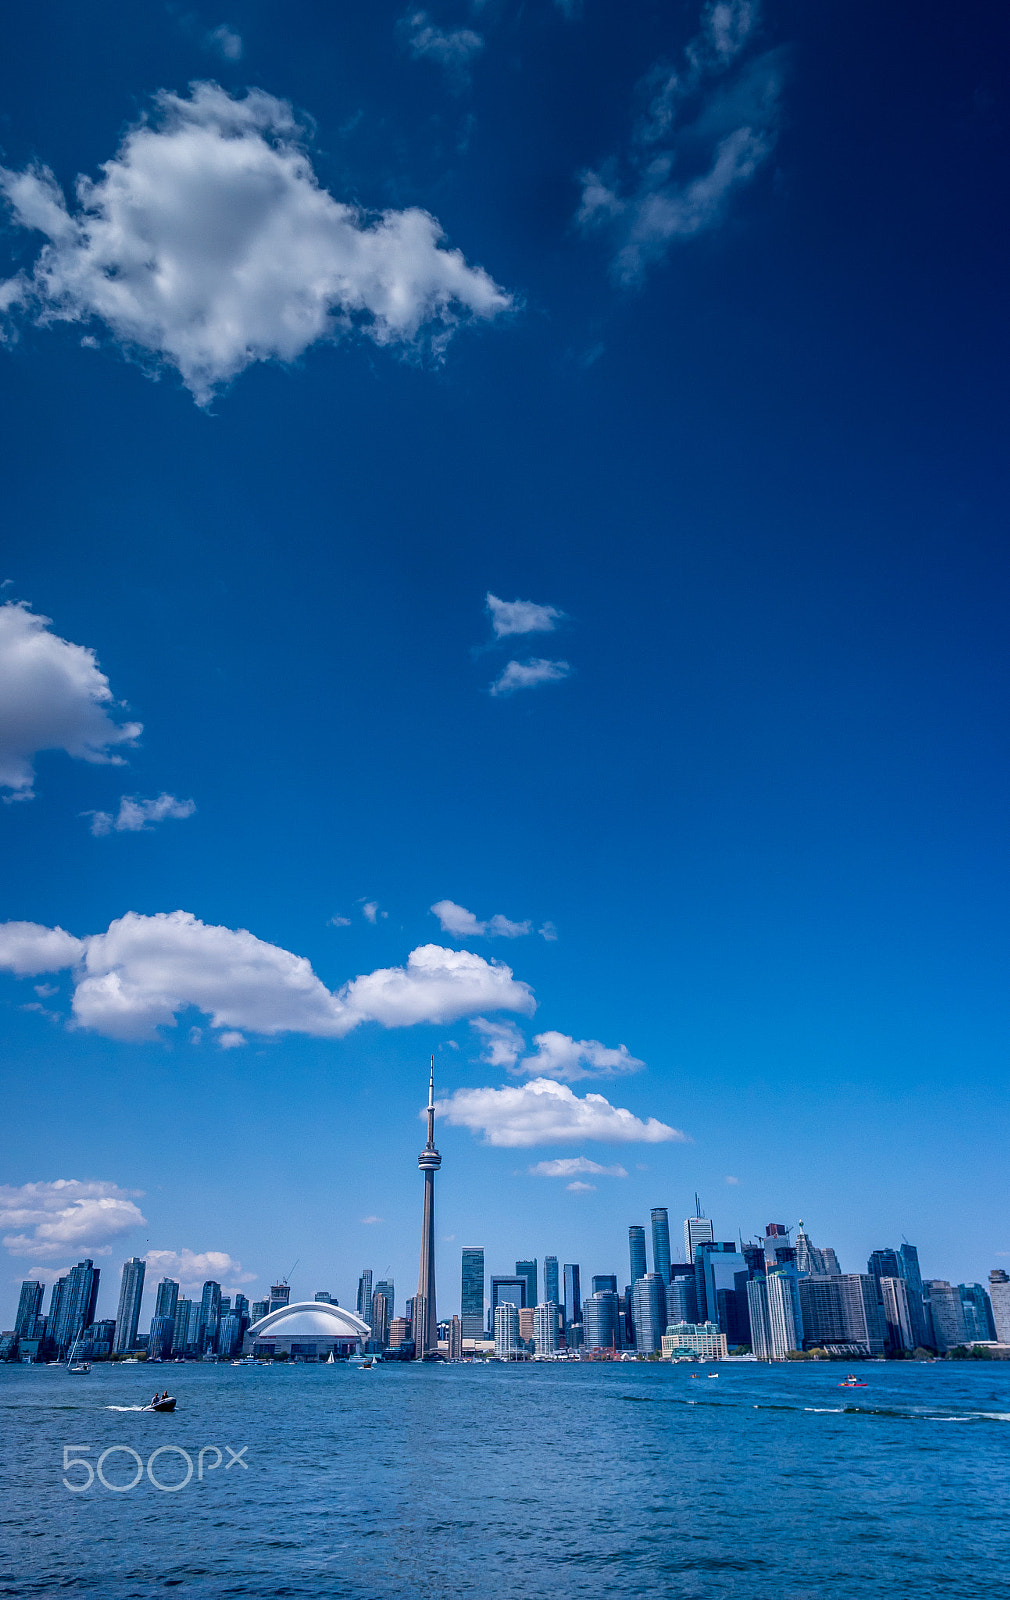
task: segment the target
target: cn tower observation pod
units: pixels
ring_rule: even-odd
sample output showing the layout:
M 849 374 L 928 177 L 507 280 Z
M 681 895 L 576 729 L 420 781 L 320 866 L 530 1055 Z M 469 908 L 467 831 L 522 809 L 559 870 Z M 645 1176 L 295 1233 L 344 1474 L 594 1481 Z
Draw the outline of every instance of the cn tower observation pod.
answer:
M 358 1353 L 371 1334 L 370 1326 L 361 1318 L 343 1307 L 323 1302 L 308 1301 L 279 1307 L 248 1328 L 243 1343 L 243 1354 L 266 1357 L 285 1355 L 293 1358 L 324 1360 L 332 1353 L 337 1359 Z

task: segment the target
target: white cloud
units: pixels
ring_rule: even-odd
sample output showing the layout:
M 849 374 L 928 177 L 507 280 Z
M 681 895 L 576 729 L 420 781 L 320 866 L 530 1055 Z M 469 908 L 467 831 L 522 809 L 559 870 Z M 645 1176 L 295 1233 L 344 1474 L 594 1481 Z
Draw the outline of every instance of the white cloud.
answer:
M 0 786 L 12 790 L 12 799 L 32 798 L 34 775 L 33 757 L 42 750 L 58 749 L 87 762 L 122 764 L 122 758 L 112 752 L 117 745 L 133 745 L 142 730 L 138 722 L 117 723 L 109 713 L 116 707 L 107 677 L 100 670 L 93 649 L 69 642 L 48 631 L 51 619 L 32 613 L 24 603 L 8 602 L 0 606 Z
M 378 1216 L 371 1215 L 362 1218 L 361 1221 L 363 1225 L 374 1225 L 381 1224 L 385 1220 Z
M 227 24 L 220 24 L 206 35 L 206 44 L 208 48 L 217 52 L 224 60 L 233 62 L 241 59 L 243 52 L 243 41 L 241 35 Z
M 3 1245 L 12 1255 L 47 1260 L 71 1253 L 94 1256 L 111 1254 L 110 1241 L 128 1229 L 145 1224 L 145 1219 L 135 1203 L 142 1191 L 125 1190 L 112 1183 L 96 1181 L 56 1180 L 24 1184 L 19 1187 L 0 1185 L 0 1228 L 14 1230 L 3 1237 Z
M 475 937 L 499 937 L 514 938 L 528 935 L 532 929 L 531 921 L 514 922 L 499 913 L 486 920 L 479 920 L 475 914 L 449 900 L 443 900 L 431 905 L 430 910 L 438 918 L 443 932 L 462 938 Z
M 623 1178 L 628 1176 L 626 1169 L 618 1164 L 607 1166 L 597 1163 L 586 1157 L 573 1157 L 541 1161 L 528 1169 L 530 1175 L 539 1177 L 560 1178 L 572 1178 L 578 1175 L 608 1176 Z
M 384 919 L 388 917 L 388 913 L 380 909 L 377 901 L 372 901 L 364 900 L 359 902 L 362 907 L 362 913 L 365 918 L 370 924 L 375 925 L 380 918 Z
M 616 1143 L 686 1141 L 686 1135 L 652 1117 L 642 1121 L 626 1109 L 614 1107 L 600 1094 L 588 1094 L 580 1100 L 568 1086 L 548 1079 L 537 1079 L 518 1087 L 461 1089 L 437 1105 L 438 1116 L 450 1125 L 466 1127 L 482 1135 L 486 1145 L 511 1148 L 592 1140 Z
M 517 599 L 511 602 L 505 601 L 488 592 L 486 596 L 486 607 L 491 616 L 492 628 L 496 638 L 500 638 L 536 632 L 553 632 L 559 621 L 564 619 L 565 613 L 556 607 Z
M 700 31 L 685 48 L 685 63 L 680 69 L 660 62 L 644 82 L 650 99 L 622 163 L 611 160 L 600 170 L 582 174 L 582 199 L 576 221 L 585 229 L 603 229 L 615 244 L 614 273 L 626 285 L 639 281 L 649 263 L 662 258 L 675 240 L 692 237 L 720 222 L 731 195 L 749 181 L 774 148 L 783 71 L 782 52 L 772 51 L 748 63 L 737 63 L 757 28 L 757 0 L 719 0 L 704 7 Z
M 157 1282 L 162 1276 L 177 1280 L 183 1293 L 200 1289 L 206 1280 L 218 1281 L 226 1291 L 257 1280 L 256 1274 L 245 1272 L 240 1262 L 225 1252 L 215 1251 L 195 1252 L 189 1249 L 179 1251 L 163 1250 L 149 1251 L 145 1256 L 148 1282 Z
M 566 1185 L 566 1189 L 570 1192 L 577 1193 L 583 1193 L 596 1192 L 597 1185 L 587 1183 L 580 1181 L 574 1181 Z
M 407 49 L 414 59 L 429 59 L 445 69 L 451 85 L 458 90 L 469 84 L 471 62 L 484 50 L 484 38 L 470 28 L 442 29 L 434 25 L 424 10 L 408 12 L 398 25 L 406 41 Z
M 490 1065 L 511 1070 L 525 1046 L 525 1038 L 512 1021 L 492 1022 L 482 1016 L 471 1019 L 470 1026 L 485 1040 L 480 1059 Z
M 327 925 L 337 928 L 351 926 L 351 919 L 335 913 L 328 921 Z
M 391 1028 L 423 1022 L 447 1023 L 492 1009 L 530 1014 L 536 1007 L 529 985 L 515 979 L 509 966 L 466 952 L 428 944 L 411 951 L 406 966 L 382 969 L 354 978 L 332 993 L 314 973 L 308 960 L 257 938 L 249 932 L 204 924 L 189 913 L 179 911 L 147 916 L 131 912 L 113 922 L 107 931 L 78 941 L 60 930 L 22 923 L 0 924 L 0 967 L 25 976 L 67 967 L 75 968 L 74 1017 L 80 1026 L 122 1040 L 153 1037 L 158 1026 L 174 1026 L 177 1014 L 192 1006 L 210 1016 L 213 1027 L 271 1035 L 290 1032 L 338 1039 L 367 1021 Z
M 597 1040 L 577 1040 L 553 1030 L 534 1036 L 535 1053 L 521 1060 L 511 1070 L 519 1074 L 541 1077 L 546 1076 L 569 1082 L 591 1077 L 618 1077 L 641 1070 L 646 1063 L 632 1056 L 623 1043 L 615 1049 L 605 1046 Z
M 738 1186 L 740 1182 L 738 1177 L 727 1175 L 724 1180 L 727 1185 L 734 1186 Z
M 146 800 L 133 796 L 121 796 L 118 812 L 114 815 L 103 811 L 84 813 L 92 818 L 90 830 L 95 837 L 105 836 L 113 831 L 124 832 L 151 831 L 152 825 L 167 819 L 186 819 L 195 813 L 196 808 L 194 800 L 181 800 L 164 792 L 157 798 Z
M 217 1041 L 220 1048 L 226 1050 L 230 1050 L 243 1047 L 247 1042 L 244 1035 L 240 1031 L 228 1030 L 217 1035 Z
M 499 676 L 490 686 L 490 693 L 494 696 L 508 695 L 520 689 L 535 687 L 541 684 L 561 681 L 570 676 L 572 669 L 567 661 L 559 660 L 553 661 L 540 658 L 531 658 L 522 662 L 515 660 L 509 661 Z
M 480 268 L 469 266 L 458 249 L 447 249 L 437 219 L 418 207 L 372 214 L 337 200 L 319 185 L 290 105 L 256 88 L 236 100 L 215 83 L 199 83 L 187 97 L 161 90 L 150 114 L 129 130 L 99 179 L 78 178 L 74 211 L 48 168 L 36 166 L 19 173 L 0 168 L 0 184 L 16 225 L 41 233 L 45 241 L 29 278 L 7 293 L 27 304 L 40 324 L 64 321 L 106 329 L 123 350 L 154 368 L 175 368 L 200 405 L 254 361 L 293 361 L 314 343 L 359 332 L 380 345 L 422 346 L 439 355 L 462 320 L 491 319 L 513 306 L 512 299 Z
M 538 930 L 539 935 L 547 942 L 556 942 L 558 938 L 557 930 L 553 922 L 547 920 Z

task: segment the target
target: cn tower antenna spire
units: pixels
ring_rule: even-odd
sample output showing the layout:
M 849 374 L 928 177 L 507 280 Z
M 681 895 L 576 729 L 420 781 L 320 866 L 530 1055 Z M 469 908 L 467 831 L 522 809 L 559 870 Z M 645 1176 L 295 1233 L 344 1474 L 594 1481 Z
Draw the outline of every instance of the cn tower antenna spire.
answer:
M 434 1175 L 442 1163 L 434 1142 L 434 1055 L 431 1056 L 427 1116 L 427 1142 L 417 1161 L 424 1178 L 424 1188 L 418 1292 L 414 1302 L 413 1334 L 417 1359 L 437 1349 L 437 1319 L 435 1297 L 434 1196 Z

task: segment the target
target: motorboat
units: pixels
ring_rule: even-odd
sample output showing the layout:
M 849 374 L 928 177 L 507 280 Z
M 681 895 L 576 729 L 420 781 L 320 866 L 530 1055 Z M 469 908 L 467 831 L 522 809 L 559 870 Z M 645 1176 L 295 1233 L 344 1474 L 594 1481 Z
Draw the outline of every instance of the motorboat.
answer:
M 163 1398 L 153 1401 L 147 1406 L 142 1409 L 149 1412 L 174 1412 L 176 1405 L 176 1397 L 172 1396 L 165 1396 Z

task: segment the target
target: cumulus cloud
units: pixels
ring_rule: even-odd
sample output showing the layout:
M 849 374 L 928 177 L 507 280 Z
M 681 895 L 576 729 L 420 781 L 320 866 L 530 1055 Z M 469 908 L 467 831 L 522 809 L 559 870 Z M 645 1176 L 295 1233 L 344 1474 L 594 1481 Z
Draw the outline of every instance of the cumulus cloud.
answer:
M 86 813 L 92 817 L 90 832 L 97 837 L 105 836 L 113 831 L 122 832 L 152 831 L 152 825 L 167 819 L 186 819 L 195 813 L 196 807 L 193 799 L 181 800 L 164 792 L 156 798 L 147 800 L 132 796 L 121 796 L 118 812 L 114 814 L 102 811 Z
M 685 1141 L 686 1135 L 652 1117 L 642 1121 L 628 1110 L 612 1106 L 603 1095 L 589 1094 L 579 1099 L 568 1086 L 542 1077 L 523 1085 L 500 1088 L 459 1089 L 437 1105 L 438 1116 L 452 1126 L 462 1126 L 482 1135 L 487 1145 L 512 1148 L 590 1140 L 613 1143 Z
M 490 1065 L 511 1070 L 525 1046 L 524 1035 L 511 1021 L 493 1022 L 483 1017 L 475 1017 L 470 1022 L 471 1027 L 484 1041 L 480 1059 Z
M 553 922 L 548 920 L 538 930 L 539 935 L 547 942 L 556 942 L 558 938 L 557 930 Z
M 177 1280 L 184 1293 L 201 1289 L 204 1282 L 210 1280 L 220 1282 L 226 1291 L 256 1280 L 256 1274 L 244 1271 L 241 1262 L 222 1251 L 195 1252 L 189 1249 L 177 1250 L 150 1250 L 144 1257 L 149 1278 L 153 1281 L 165 1277 Z
M 409 11 L 401 20 L 399 27 L 409 52 L 414 59 L 429 59 L 444 69 L 453 88 L 460 90 L 469 84 L 471 63 L 484 50 L 484 39 L 480 34 L 469 28 L 441 29 L 432 23 L 425 10 Z
M 510 660 L 499 676 L 490 686 L 490 693 L 494 696 L 508 695 L 518 690 L 535 687 L 542 684 L 561 681 L 570 676 L 572 669 L 568 661 L 530 658 L 524 661 Z
M 96 1181 L 54 1180 L 14 1186 L 0 1185 L 0 1228 L 14 1230 L 3 1235 L 3 1246 L 13 1255 L 42 1261 L 74 1253 L 93 1256 L 111 1254 L 110 1241 L 128 1229 L 145 1224 L 145 1219 L 135 1202 L 141 1191 L 123 1189 L 113 1183 Z
M 569 1192 L 578 1193 L 582 1193 L 595 1192 L 598 1186 L 581 1181 L 575 1181 L 567 1184 L 566 1188 Z
M 442 931 L 460 938 L 477 937 L 499 937 L 514 938 L 528 935 L 533 927 L 530 921 L 514 922 L 499 913 L 486 920 L 479 920 L 475 914 L 449 900 L 442 900 L 432 905 L 430 909 L 440 922 Z
M 676 240 L 691 238 L 719 223 L 733 194 L 750 181 L 775 146 L 784 61 L 781 51 L 770 51 L 749 61 L 742 59 L 757 30 L 757 0 L 714 0 L 703 9 L 700 32 L 686 46 L 681 64 L 658 63 L 642 84 L 648 103 L 623 157 L 582 174 L 582 198 L 576 221 L 584 229 L 602 229 L 615 247 L 613 270 L 619 281 L 632 285 L 640 280 L 649 264 L 663 257 Z
M 334 914 L 328 921 L 327 925 L 338 928 L 351 926 L 351 919 L 339 914 Z
M 646 1063 L 632 1056 L 623 1043 L 616 1048 L 607 1047 L 596 1040 L 576 1040 L 559 1032 L 551 1030 L 534 1036 L 535 1053 L 519 1061 L 511 1068 L 517 1075 L 546 1076 L 569 1082 L 592 1077 L 618 1077 L 641 1070 Z
M 139 723 L 114 721 L 116 707 L 107 677 L 101 672 L 93 649 L 70 642 L 49 631 L 52 619 L 32 613 L 25 603 L 8 602 L 0 606 L 0 786 L 11 791 L 10 799 L 31 799 L 33 792 L 35 754 L 55 748 L 88 762 L 122 764 L 115 747 L 133 745 L 142 730 Z
M 500 638 L 537 632 L 552 632 L 565 615 L 563 611 L 553 606 L 521 600 L 505 601 L 488 592 L 486 596 L 486 606 L 491 618 L 492 629 L 496 638 Z
M 597 1163 L 586 1157 L 574 1157 L 546 1160 L 535 1164 L 528 1169 L 530 1175 L 539 1177 L 560 1178 L 571 1178 L 581 1175 L 608 1176 L 624 1178 L 628 1176 L 626 1169 L 618 1164 L 607 1166 Z
M 448 249 L 438 220 L 418 207 L 372 214 L 336 199 L 319 184 L 290 105 L 257 88 L 236 99 L 213 82 L 194 84 L 188 97 L 161 90 L 151 113 L 129 130 L 99 179 L 77 178 L 76 207 L 70 207 L 51 170 L 38 165 L 19 172 L 0 168 L 0 185 L 15 225 L 41 234 L 45 241 L 30 273 L 11 280 L 5 296 L 44 324 L 67 321 L 94 331 L 103 326 L 120 348 L 152 369 L 175 368 L 199 405 L 209 404 L 215 392 L 254 361 L 294 361 L 312 344 L 357 332 L 384 346 L 423 347 L 439 355 L 461 321 L 493 319 L 514 303 L 482 268 L 469 266 L 459 249 Z
M 78 1025 L 110 1037 L 128 1040 L 154 1037 L 158 1026 L 175 1026 L 177 1014 L 192 1006 L 207 1014 L 215 1028 L 271 1035 L 292 1032 L 339 1039 L 367 1021 L 391 1028 L 426 1022 L 446 1023 L 493 1009 L 529 1014 L 536 1008 L 531 989 L 505 965 L 467 952 L 428 944 L 411 951 L 405 967 L 385 968 L 357 977 L 332 993 L 314 973 L 308 960 L 256 938 L 251 932 L 204 924 L 188 912 L 178 911 L 147 916 L 131 912 L 111 923 L 107 931 L 77 941 L 61 930 L 23 923 L 0 924 L 0 967 L 25 976 L 72 966 L 74 972 L 73 1014 Z
M 243 1047 L 247 1042 L 244 1035 L 240 1031 L 228 1030 L 218 1034 L 217 1041 L 221 1049 L 230 1050 Z
M 380 918 L 384 919 L 388 917 L 388 913 L 380 909 L 377 901 L 363 900 L 359 902 L 362 907 L 362 913 L 366 920 L 374 926 Z

